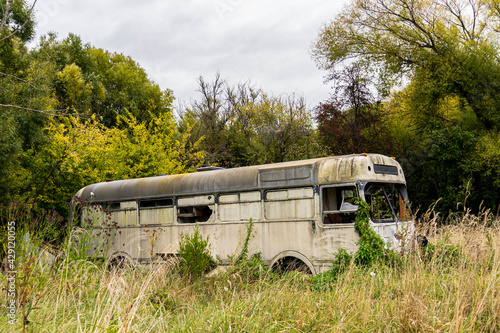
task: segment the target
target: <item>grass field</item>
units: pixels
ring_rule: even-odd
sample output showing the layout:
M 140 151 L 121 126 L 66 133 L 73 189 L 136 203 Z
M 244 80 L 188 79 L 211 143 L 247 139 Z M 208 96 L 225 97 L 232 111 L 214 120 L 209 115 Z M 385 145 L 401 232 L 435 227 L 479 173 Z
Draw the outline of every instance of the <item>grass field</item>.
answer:
M 404 256 L 399 264 L 393 267 L 382 265 L 361 268 L 351 265 L 345 272 L 334 279 L 310 276 L 296 272 L 277 275 L 255 265 L 250 269 L 238 265 L 214 276 L 191 279 L 181 276 L 175 263 L 159 265 L 149 268 L 111 270 L 84 260 L 62 260 L 41 270 L 33 260 L 25 260 L 16 277 L 16 301 L 18 305 L 16 324 L 10 326 L 7 307 L 3 305 L 0 311 L 0 331 L 5 332 L 89 332 L 359 332 L 500 332 L 500 220 L 487 213 L 476 216 L 465 213 L 457 216 L 446 226 L 437 227 L 436 216 L 429 212 L 418 222 L 419 232 L 428 234 L 432 250 L 416 251 Z M 7 292 L 2 292 L 3 304 L 8 304 Z M 3 275 L 3 287 L 10 282 Z

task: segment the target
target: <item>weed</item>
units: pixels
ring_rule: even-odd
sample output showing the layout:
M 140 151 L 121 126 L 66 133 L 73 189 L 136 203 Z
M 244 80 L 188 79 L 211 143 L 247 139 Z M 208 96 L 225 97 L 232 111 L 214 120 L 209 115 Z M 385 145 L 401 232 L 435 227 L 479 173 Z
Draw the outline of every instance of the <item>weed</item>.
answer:
M 443 266 L 454 266 L 460 263 L 461 261 L 466 259 L 461 247 L 457 245 L 448 244 L 444 243 L 440 243 L 434 244 L 430 243 L 426 246 L 421 248 L 420 251 L 422 260 L 427 264 L 431 263 Z
M 369 268 L 376 264 L 380 263 L 386 265 L 395 265 L 400 261 L 399 257 L 393 250 L 386 248 L 386 245 L 382 238 L 370 227 L 370 208 L 366 202 L 361 197 L 356 197 L 355 204 L 359 206 L 356 214 L 355 229 L 360 238 L 357 244 L 359 248 L 355 254 L 351 254 L 340 248 L 335 257 L 329 270 L 311 279 L 317 288 L 322 288 L 336 282 L 343 273 L 353 264 L 359 267 Z
M 197 225 L 194 227 L 194 234 L 191 236 L 187 234 L 181 233 L 181 239 L 179 245 L 179 250 L 178 254 L 181 260 L 179 261 L 181 272 L 185 275 L 189 276 L 189 278 L 194 279 L 201 277 L 204 274 L 215 267 L 215 261 L 210 253 L 209 236 L 205 240 L 202 236 Z
M 153 266 L 155 255 L 155 249 L 159 236 L 160 233 L 163 232 L 163 229 L 147 227 L 143 229 L 150 243 L 150 252 L 149 250 L 150 258 L 150 262 L 152 268 L 152 264 Z
M 349 253 L 345 249 L 340 249 L 336 255 L 329 270 L 321 274 L 315 275 L 311 280 L 316 289 L 328 289 L 330 285 L 338 281 L 342 274 L 350 268 L 354 261 L 354 255 Z
M 248 223 L 246 236 L 241 250 L 235 261 L 237 263 L 247 259 L 249 242 L 252 235 L 253 228 L 254 226 L 252 218 L 250 218 Z
M 359 197 L 355 199 L 355 204 L 359 207 L 356 213 L 355 229 L 360 237 L 358 243 L 359 249 L 354 256 L 355 263 L 360 266 L 371 266 L 376 262 L 385 259 L 389 252 L 393 252 L 389 249 L 385 249 L 385 243 L 379 235 L 370 226 L 369 218 L 370 208 L 364 200 Z
M 386 252 L 369 267 L 355 262 L 355 255 L 340 250 L 329 274 L 312 277 L 298 273 L 278 275 L 260 269 L 259 255 L 244 256 L 226 271 L 211 278 L 185 279 L 167 265 L 155 265 L 151 268 L 140 267 L 135 269 L 107 270 L 87 260 L 67 260 L 67 251 L 61 251 L 63 259 L 41 268 L 37 261 L 28 261 L 33 245 L 26 246 L 26 266 L 18 262 L 17 288 L 19 319 L 12 331 L 44 332 L 188 332 L 201 331 L 280 332 L 342 332 L 357 331 L 394 332 L 447 332 L 451 331 L 500 332 L 500 218 L 479 220 L 468 215 L 455 224 L 434 226 L 426 234 L 433 246 L 413 252 L 402 258 L 396 267 L 386 264 Z M 4 306 L 0 311 L 0 331 L 9 326 Z M 204 238 L 198 233 L 199 248 L 208 248 L 208 237 Z M 243 248 L 234 255 L 237 259 L 246 246 L 243 241 Z M 28 244 L 33 244 L 37 237 L 33 235 Z M 25 306 L 25 322 L 22 310 L 23 298 Z M 264 272 L 254 276 L 246 272 Z M 19 248 L 19 254 L 25 253 Z

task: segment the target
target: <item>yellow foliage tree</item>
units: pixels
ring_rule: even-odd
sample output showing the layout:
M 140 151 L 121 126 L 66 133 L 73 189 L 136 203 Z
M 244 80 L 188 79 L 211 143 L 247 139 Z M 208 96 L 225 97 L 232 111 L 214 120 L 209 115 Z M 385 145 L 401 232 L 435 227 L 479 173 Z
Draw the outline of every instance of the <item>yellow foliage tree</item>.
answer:
M 205 154 L 198 149 L 201 140 L 190 142 L 190 127 L 181 134 L 177 130 L 176 124 L 170 113 L 157 117 L 152 115 L 152 120 L 146 123 L 140 122 L 130 113 L 119 116 L 117 121 L 121 126 L 113 128 L 105 127 L 100 118 L 93 116 L 86 120 L 75 117 L 69 117 L 60 122 L 53 118 L 45 128 L 51 141 L 36 153 L 39 162 L 36 170 L 25 170 L 23 180 L 31 185 L 26 196 L 47 207 L 65 210 L 61 204 L 69 201 L 74 193 L 83 186 L 101 181 L 153 176 L 160 174 L 174 174 L 192 172 L 203 163 Z

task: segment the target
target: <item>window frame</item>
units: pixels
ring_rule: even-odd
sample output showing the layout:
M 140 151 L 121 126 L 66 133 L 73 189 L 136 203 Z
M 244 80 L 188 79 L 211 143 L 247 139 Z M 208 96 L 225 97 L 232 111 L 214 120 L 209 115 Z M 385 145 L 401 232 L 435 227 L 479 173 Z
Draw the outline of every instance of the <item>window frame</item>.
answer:
M 168 226 L 173 224 L 175 220 L 175 212 L 174 197 L 170 196 L 164 197 L 150 198 L 137 200 L 138 222 L 138 226 L 143 227 L 163 227 Z M 152 212 L 158 210 L 170 209 L 170 207 L 173 211 L 173 219 L 172 223 L 146 223 L 144 217 L 143 213 L 148 214 L 145 212 Z M 161 203 L 167 201 L 167 204 Z
M 293 186 L 295 187 L 290 187 L 274 189 L 270 189 L 265 191 L 262 199 L 265 202 L 289 201 L 298 200 L 310 199 L 314 199 L 314 186 Z M 271 193 L 288 191 L 293 190 L 303 190 L 306 189 L 310 189 L 311 191 L 311 195 L 309 196 L 305 196 L 289 198 L 289 197 L 285 199 L 275 199 L 277 198 L 268 199 L 268 194 Z
M 316 215 L 315 196 L 315 187 L 312 185 L 306 185 L 302 186 L 293 186 L 268 189 L 264 191 L 262 196 L 263 214 L 263 220 L 275 222 L 276 221 L 313 221 Z M 268 204 L 275 204 L 281 202 L 285 202 L 304 201 L 307 200 L 311 202 L 312 215 L 307 217 L 301 216 L 287 217 L 271 218 L 269 214 L 272 212 L 267 210 Z M 268 194 L 275 192 L 281 192 L 293 190 L 304 190 L 304 188 L 311 191 L 310 195 L 299 196 L 291 198 L 281 199 L 274 198 L 268 199 Z
M 375 219 L 374 217 L 373 200 L 373 196 L 370 200 L 369 207 L 370 205 L 370 218 L 372 222 L 378 225 L 381 224 L 388 224 L 401 222 L 412 221 L 414 217 L 413 218 L 413 213 L 409 205 L 409 201 L 406 189 L 406 184 L 397 183 L 375 182 L 368 182 L 364 187 L 364 195 L 367 202 L 366 197 L 367 191 L 372 197 L 372 191 L 368 192 L 367 190 L 374 185 L 382 188 L 386 204 L 388 204 L 391 211 L 392 219 Z M 392 186 L 396 189 L 398 194 L 397 198 L 393 198 L 394 202 L 391 202 L 385 188 L 387 186 Z M 400 219 L 401 207 L 395 207 L 396 201 L 400 204 L 400 198 L 405 206 L 406 212 L 408 215 L 408 219 Z
M 139 200 L 137 206 L 139 210 L 157 209 L 174 207 L 174 201 L 175 201 L 173 197 L 161 197 L 163 198 L 159 198 L 143 199 Z M 170 204 L 157 204 L 162 201 L 167 201 L 165 200 L 170 200 Z M 143 203 L 150 203 L 153 202 L 154 206 L 152 205 L 142 206 Z
M 212 223 L 216 222 L 216 205 L 217 198 L 216 194 L 210 193 L 204 193 L 206 194 L 193 195 L 181 196 L 175 197 L 174 214 L 175 224 L 180 225 L 193 225 L 199 223 Z M 204 217 L 208 215 L 196 215 L 198 211 L 203 211 L 205 210 L 210 210 L 211 212 L 206 220 L 198 221 L 197 220 L 198 217 Z M 193 199 L 193 202 L 190 204 L 183 204 L 179 205 L 179 200 L 183 201 L 188 199 Z M 180 209 L 188 209 L 191 208 L 192 213 L 180 213 Z M 179 219 L 187 219 L 187 221 L 182 221 Z M 190 217 L 195 221 L 189 221 Z M 205 200 L 201 199 L 206 196 Z
M 331 184 L 325 185 L 321 185 L 319 189 L 320 211 L 320 222 L 322 226 L 327 227 L 339 227 L 354 226 L 355 220 L 351 222 L 337 222 L 325 223 L 326 215 L 331 214 L 352 214 L 357 212 L 358 208 L 355 210 L 342 210 L 338 209 L 336 210 L 332 210 L 324 211 L 324 189 L 334 188 L 336 189 L 341 188 L 345 188 L 352 187 L 357 192 L 359 197 L 361 192 L 358 183 L 353 182 L 351 183 Z
M 243 223 L 247 222 L 251 217 L 253 221 L 263 221 L 263 206 L 264 190 L 248 190 L 250 191 L 229 192 L 225 192 L 217 194 L 217 211 L 216 213 L 218 222 L 223 224 L 228 223 Z M 247 218 L 243 219 L 236 220 L 230 220 L 222 219 L 220 214 L 222 207 L 232 205 L 239 205 L 241 210 L 241 206 L 246 204 L 258 204 L 260 212 L 258 217 L 251 216 Z M 224 198 L 221 202 L 221 196 L 236 196 L 238 200 L 232 201 L 224 201 Z M 242 195 L 244 196 L 249 194 L 258 194 L 258 199 L 253 199 L 243 198 L 242 200 Z

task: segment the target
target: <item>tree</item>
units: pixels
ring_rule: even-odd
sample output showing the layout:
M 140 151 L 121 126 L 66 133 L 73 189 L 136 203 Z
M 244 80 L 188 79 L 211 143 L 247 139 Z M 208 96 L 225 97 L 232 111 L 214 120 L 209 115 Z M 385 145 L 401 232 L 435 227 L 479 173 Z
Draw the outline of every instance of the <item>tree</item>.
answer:
M 83 43 L 80 37 L 72 34 L 62 41 L 58 41 L 56 35 L 52 33 L 41 38 L 40 47 L 30 53 L 31 62 L 42 64 L 47 68 L 45 75 L 49 78 L 52 91 L 57 101 L 56 108 L 70 110 L 83 114 L 88 113 L 102 116 L 105 125 L 109 127 L 116 125 L 116 118 L 119 114 L 129 112 L 140 121 L 149 121 L 152 117 L 171 112 L 174 98 L 171 90 L 162 91 L 159 86 L 150 80 L 144 70 L 132 58 L 116 53 L 112 53 Z
M 155 117 L 148 122 L 141 122 L 129 113 L 118 116 L 119 127 L 109 128 L 104 125 L 102 119 L 94 116 L 84 121 L 78 117 L 66 117 L 60 120 L 51 119 L 46 128 L 49 142 L 37 151 L 31 151 L 33 163 L 16 172 L 16 181 L 23 190 L 18 193 L 18 199 L 32 201 L 37 205 L 46 208 L 56 209 L 60 214 L 67 211 L 65 203 L 70 201 L 77 190 L 87 185 L 112 179 L 116 180 L 154 176 L 158 174 L 174 174 L 194 171 L 203 162 L 204 154 L 198 150 L 198 142 L 191 143 L 189 139 L 190 132 L 188 128 L 183 135 L 177 131 L 177 126 L 171 114 L 164 114 L 160 117 Z
M 13 180 L 14 175 L 22 163 L 22 154 L 25 148 L 40 143 L 43 137 L 42 129 L 44 120 L 44 116 L 40 110 L 45 110 L 45 105 L 41 105 L 39 98 L 41 89 L 31 82 L 30 64 L 28 60 L 26 43 L 34 37 L 34 23 L 32 15 L 36 1 L 31 5 L 21 0 L 0 0 L 0 157 L 0 201 L 5 202 L 16 189 L 17 184 Z
M 396 156 L 399 147 L 395 144 L 387 124 L 387 117 L 382 102 L 375 97 L 373 91 L 377 91 L 371 81 L 362 70 L 359 64 L 354 63 L 335 74 L 332 78 L 336 84 L 333 95 L 329 101 L 320 104 L 316 109 L 316 119 L 321 140 L 329 149 L 331 154 L 340 155 L 365 152 L 378 152 Z
M 168 137 L 191 144 L 190 149 L 196 149 L 197 141 L 189 142 L 189 129 L 183 135 L 177 132 L 176 124 L 172 117 L 173 94 L 170 90 L 162 91 L 154 82 L 150 81 L 142 68 L 129 57 L 113 53 L 84 44 L 78 36 L 72 35 L 59 42 L 54 34 L 41 38 L 41 46 L 28 52 L 23 41 L 14 35 L 0 43 L 0 53 L 2 46 L 9 45 L 8 54 L 4 53 L 0 59 L 0 67 L 10 56 L 16 67 L 4 67 L 11 71 L 9 75 L 0 75 L 0 107 L 3 106 L 0 115 L 0 202 L 6 202 L 15 200 L 34 201 L 48 209 L 70 200 L 66 197 L 85 181 L 94 181 L 92 177 L 79 174 L 81 165 L 69 167 L 76 172 L 71 178 L 65 167 L 70 156 L 62 147 L 63 133 L 54 138 L 55 124 L 65 124 L 65 130 L 70 134 L 73 124 L 83 132 L 73 116 L 79 117 L 79 121 L 93 128 L 99 127 L 100 131 L 94 130 L 95 139 L 112 134 L 121 133 L 120 142 L 130 142 L 122 148 L 130 154 L 123 157 L 130 163 L 135 163 L 133 167 L 123 167 L 119 177 L 124 178 L 162 173 L 186 171 L 187 169 L 166 170 L 161 163 L 166 166 L 172 164 L 145 158 L 151 156 L 174 158 L 172 154 L 165 156 L 156 141 L 150 145 L 159 151 L 141 151 L 147 144 L 149 134 L 154 142 L 162 131 L 169 132 Z M 197 157 L 181 147 L 174 141 L 170 141 L 171 147 L 186 155 L 186 160 L 178 157 L 189 166 L 197 164 Z M 104 169 L 110 165 L 96 164 L 96 168 L 85 170 L 90 174 L 106 175 L 97 171 L 100 166 Z M 91 161 L 100 161 L 101 157 L 86 151 L 84 155 Z M 84 123 L 94 115 L 101 120 L 97 123 Z M 116 159 L 121 154 L 115 153 L 108 160 L 120 165 Z M 103 142 L 105 148 L 113 147 L 114 142 Z M 111 128 L 117 126 L 123 131 L 112 132 Z M 105 155 L 103 151 L 96 149 L 92 153 Z M 61 144 L 59 148 L 53 147 L 57 143 Z M 129 137 L 137 141 L 131 143 Z
M 278 162 L 298 160 L 323 156 L 327 154 L 325 148 L 321 145 L 317 132 L 313 129 L 312 115 L 306 108 L 306 104 L 304 98 L 294 94 L 286 96 L 273 97 L 263 93 L 262 99 L 254 105 L 255 110 L 254 123 L 255 138 L 252 143 L 251 151 L 255 151 L 252 164 L 274 163 Z
M 277 97 L 269 96 L 261 90 L 256 89 L 249 83 L 241 83 L 234 87 L 230 85 L 217 74 L 214 81 L 209 83 L 202 77 L 198 78 L 200 99 L 193 102 L 180 113 L 184 123 L 193 125 L 193 139 L 203 138 L 203 148 L 207 155 L 207 163 L 227 167 L 232 167 L 286 161 L 314 157 L 326 154 L 321 145 L 313 128 L 311 115 L 306 109 L 304 99 L 294 95 Z
M 459 96 L 486 128 L 499 128 L 500 121 L 500 67 L 496 34 L 500 15 L 496 12 L 495 1 L 486 2 L 478 0 L 440 0 L 436 1 L 416 0 L 356 0 L 329 24 L 323 28 L 313 50 L 314 56 L 319 66 L 335 74 L 347 62 L 354 60 L 364 64 L 366 69 L 375 74 L 386 92 L 403 82 L 415 82 L 413 93 L 420 102 L 420 112 L 425 112 L 428 117 L 434 116 L 440 102 L 448 96 Z
M 26 42 L 32 39 L 34 35 L 34 22 L 31 17 L 36 1 L 30 6 L 23 0 L 0 0 L 0 42 L 8 41 L 11 37 L 15 36 Z
M 376 78 L 376 85 L 382 93 L 386 127 L 399 148 L 397 157 L 405 166 L 409 186 L 416 206 L 426 206 L 441 198 L 436 209 L 443 211 L 455 210 L 466 201 L 470 207 L 476 210 L 485 202 L 494 210 L 499 204 L 499 174 L 492 169 L 491 160 L 496 160 L 500 150 L 494 146 L 492 138 L 500 136 L 500 60 L 498 42 L 498 33 L 500 25 L 500 7 L 497 0 L 355 0 L 330 23 L 324 26 L 313 49 L 314 57 L 320 67 L 330 72 L 328 78 L 334 78 L 351 64 L 360 64 L 364 75 Z

